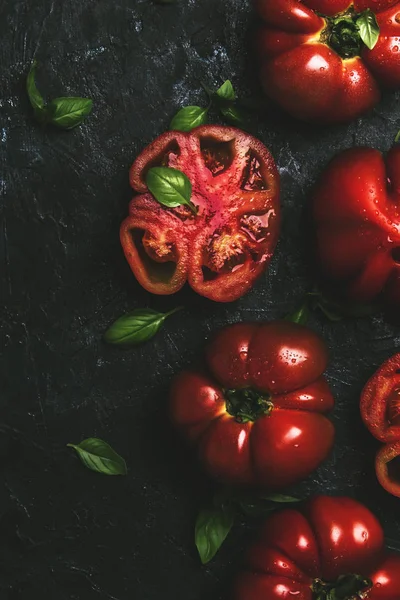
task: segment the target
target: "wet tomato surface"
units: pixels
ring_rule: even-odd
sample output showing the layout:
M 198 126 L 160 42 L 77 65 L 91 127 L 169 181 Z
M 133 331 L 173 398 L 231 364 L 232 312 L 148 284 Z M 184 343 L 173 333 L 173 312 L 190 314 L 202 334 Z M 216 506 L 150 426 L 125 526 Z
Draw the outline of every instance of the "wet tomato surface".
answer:
M 233 594 L 234 600 L 280 600 L 294 598 L 301 600 L 398 600 L 400 596 L 400 557 L 385 550 L 382 528 L 376 518 L 365 506 L 350 498 L 340 497 L 317 496 L 309 501 L 298 510 L 294 509 L 284 510 L 271 516 L 262 527 L 259 541 L 250 548 L 245 561 L 245 570 L 239 575 Z
M 221 330 L 209 344 L 206 350 L 207 369 L 184 371 L 176 377 L 171 390 L 170 410 L 173 423 L 184 436 L 196 447 L 200 461 L 207 472 L 214 478 L 227 484 L 239 484 L 274 489 L 285 487 L 308 476 L 328 456 L 334 441 L 334 427 L 324 414 L 333 408 L 334 400 L 323 374 L 327 366 L 328 356 L 324 342 L 311 329 L 286 321 L 277 321 L 265 324 L 238 323 Z

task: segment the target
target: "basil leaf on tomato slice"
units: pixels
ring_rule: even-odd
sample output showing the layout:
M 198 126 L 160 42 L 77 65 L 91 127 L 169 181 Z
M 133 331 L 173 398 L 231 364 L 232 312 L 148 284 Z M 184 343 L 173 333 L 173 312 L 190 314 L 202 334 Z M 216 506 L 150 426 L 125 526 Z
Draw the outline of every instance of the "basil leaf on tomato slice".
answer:
M 187 176 L 182 172 L 176 169 L 168 167 L 154 167 L 149 169 L 146 176 L 146 183 L 149 190 L 157 201 L 165 207 L 172 208 L 184 205 L 189 207 L 194 214 L 197 214 L 197 209 L 191 201 L 192 189 L 191 183 Z

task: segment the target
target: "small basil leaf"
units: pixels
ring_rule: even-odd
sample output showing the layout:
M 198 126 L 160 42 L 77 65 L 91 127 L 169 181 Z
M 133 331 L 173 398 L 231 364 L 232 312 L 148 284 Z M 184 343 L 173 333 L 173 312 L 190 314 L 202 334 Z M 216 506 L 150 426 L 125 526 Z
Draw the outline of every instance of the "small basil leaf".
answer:
M 301 502 L 301 500 L 297 498 L 291 496 L 279 494 L 270 494 L 270 495 L 263 497 L 261 497 L 265 500 L 275 503 L 297 503 Z
M 216 554 L 222 545 L 233 526 L 234 522 L 234 513 L 226 509 L 214 509 L 202 510 L 198 516 L 195 528 L 195 542 L 202 564 L 208 563 Z
M 36 114 L 37 113 L 43 111 L 45 104 L 44 100 L 38 89 L 36 85 L 35 78 L 36 74 L 37 62 L 33 61 L 29 72 L 27 77 L 26 86 L 30 102 Z
M 187 132 L 207 122 L 208 108 L 203 108 L 196 106 L 190 106 L 183 108 L 176 114 L 172 120 L 170 125 L 170 129 L 180 131 Z
M 359 30 L 361 39 L 368 48 L 372 50 L 376 45 L 379 39 L 380 31 L 379 25 L 376 18 L 375 14 L 370 10 L 372 9 L 367 9 L 360 15 L 356 22 Z
M 225 117 L 226 120 L 235 124 L 239 124 L 243 123 L 244 119 L 242 114 L 241 111 L 234 106 L 230 106 L 226 107 L 221 107 L 220 110 L 221 114 Z
M 191 203 L 192 186 L 190 181 L 186 175 L 179 170 L 167 167 L 154 167 L 148 170 L 146 178 L 146 183 L 149 190 L 157 201 L 164 206 L 171 208 L 183 205 L 188 206 L 193 213 L 197 215 L 197 208 Z
M 216 94 L 219 98 L 230 101 L 234 101 L 236 98 L 236 94 L 234 90 L 233 86 L 230 80 L 226 80 L 222 86 L 216 91 Z
M 260 496 L 249 495 L 237 500 L 237 503 L 240 509 L 245 515 L 253 517 L 261 517 L 277 510 L 279 504 L 288 504 L 300 502 L 299 499 L 284 495 L 272 494 L 274 495 Z
M 52 124 L 63 129 L 69 130 L 81 124 L 86 116 L 92 111 L 93 103 L 91 99 L 75 97 L 61 97 L 53 100 L 49 103 L 47 108 L 48 114 L 48 121 Z
M 306 325 L 309 319 L 310 313 L 309 307 L 306 301 L 301 307 L 294 312 L 288 315 L 284 318 L 284 320 L 299 324 Z
M 395 143 L 399 143 L 400 141 L 400 131 L 399 131 L 396 136 L 395 139 Z
M 168 317 L 182 308 L 180 307 L 166 313 L 162 313 L 149 309 L 137 309 L 130 313 L 121 317 L 114 322 L 104 335 L 104 341 L 111 344 L 125 346 L 134 345 L 138 345 L 147 341 L 154 337 Z
M 73 444 L 67 444 L 67 446 L 75 449 L 84 465 L 89 469 L 96 472 L 107 475 L 127 475 L 127 467 L 124 459 L 113 450 L 107 443 L 100 439 L 96 438 L 88 438 L 77 445 Z

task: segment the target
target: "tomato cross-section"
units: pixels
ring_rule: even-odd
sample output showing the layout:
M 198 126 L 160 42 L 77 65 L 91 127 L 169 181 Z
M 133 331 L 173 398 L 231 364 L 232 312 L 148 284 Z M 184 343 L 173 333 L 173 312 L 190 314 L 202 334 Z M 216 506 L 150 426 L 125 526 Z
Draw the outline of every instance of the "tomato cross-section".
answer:
M 238 129 L 221 126 L 201 126 L 188 133 L 173 131 L 163 134 L 145 149 L 132 166 L 130 174 L 131 185 L 138 194 L 130 203 L 129 215 L 121 225 L 121 240 L 125 255 L 136 278 L 143 287 L 152 293 L 162 295 L 172 294 L 180 290 L 187 281 L 197 293 L 215 301 L 226 302 L 235 300 L 247 293 L 270 262 L 278 239 L 280 226 L 279 177 L 273 157 L 261 142 Z M 156 166 L 165 166 L 180 170 L 188 177 L 192 185 L 192 201 L 199 211 L 195 214 L 186 206 L 167 208 L 158 203 L 148 190 L 146 184 L 146 175 L 149 169 Z
M 377 454 L 375 466 L 378 480 L 384 489 L 395 496 L 400 497 L 400 360 L 400 352 L 387 360 L 368 381 L 363 390 L 360 403 L 361 415 L 366 426 L 375 438 L 381 441 L 384 445 Z

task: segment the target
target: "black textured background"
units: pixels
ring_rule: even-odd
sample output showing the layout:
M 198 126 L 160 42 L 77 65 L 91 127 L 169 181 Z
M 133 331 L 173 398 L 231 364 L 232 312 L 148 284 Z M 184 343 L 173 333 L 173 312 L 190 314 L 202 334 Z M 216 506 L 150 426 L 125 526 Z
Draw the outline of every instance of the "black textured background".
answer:
M 119 245 L 118 229 L 131 197 L 127 175 L 130 164 L 141 149 L 168 126 L 169 120 L 181 105 L 206 102 L 199 81 L 215 87 L 230 77 L 242 98 L 258 94 L 256 78 L 247 54 L 251 9 L 245 0 L 181 0 L 175 5 L 159 6 L 148 0 L 0 0 L 0 153 L 1 231 L 0 254 L 1 293 L 0 492 L 0 600 L 132 600 L 223 598 L 230 583 L 253 523 L 236 528 L 215 561 L 201 568 L 193 543 L 193 523 L 198 508 L 208 496 L 207 483 L 166 422 L 165 411 L 168 386 L 172 375 L 198 355 L 208 334 L 221 325 L 243 319 L 272 319 L 295 307 L 310 284 L 303 213 L 316 176 L 334 153 L 355 144 L 368 144 L 387 150 L 400 125 L 400 94 L 387 95 L 373 114 L 348 126 L 324 129 L 301 125 L 272 109 L 252 116 L 248 128 L 272 149 L 282 174 L 284 221 L 281 240 L 270 270 L 249 295 L 233 305 L 215 305 L 186 290 L 175 298 L 155 299 L 143 291 L 130 274 Z M 378 318 L 331 324 L 314 316 L 312 325 L 323 334 L 333 354 L 328 374 L 338 400 L 334 415 L 339 435 L 333 456 L 310 480 L 294 490 L 298 494 L 325 492 L 355 495 L 372 507 L 383 521 L 388 536 L 400 542 L 399 501 L 382 492 L 375 480 L 372 463 L 376 445 L 360 424 L 357 405 L 361 387 L 377 366 L 399 346 L 400 331 Z M 42 64 L 37 81 L 47 95 L 80 95 L 94 98 L 94 112 L 82 127 L 68 133 L 35 125 L 24 89 L 26 74 L 33 56 Z M 154 341 L 137 350 L 121 351 L 103 344 L 100 337 L 110 322 L 130 308 L 148 306 L 165 310 L 179 304 L 186 305 L 186 312 L 172 318 Z M 103 437 L 127 459 L 130 476 L 110 479 L 87 471 L 65 445 L 91 436 Z

